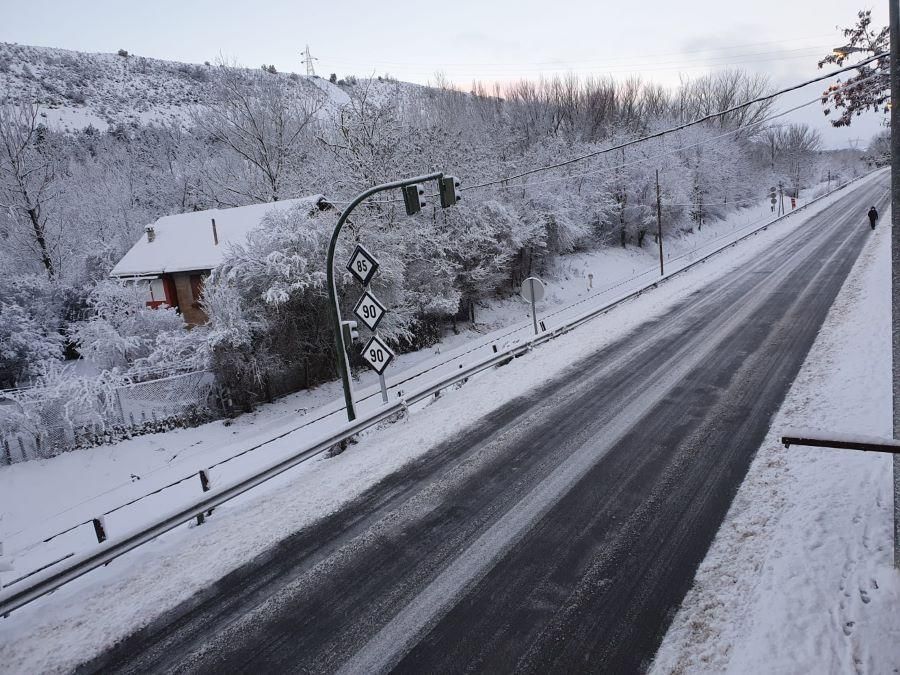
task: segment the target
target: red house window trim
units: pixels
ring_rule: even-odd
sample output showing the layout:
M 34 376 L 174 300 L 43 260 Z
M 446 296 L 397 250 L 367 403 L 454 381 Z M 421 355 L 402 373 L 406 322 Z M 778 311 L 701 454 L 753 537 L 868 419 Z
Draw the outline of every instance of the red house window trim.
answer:
M 153 309 L 157 309 L 162 306 L 168 306 L 178 309 L 178 300 L 174 282 L 169 275 L 163 275 L 158 277 L 162 282 L 164 297 L 163 299 L 156 299 L 153 293 L 152 286 L 153 279 L 148 282 L 151 284 L 150 289 L 151 300 L 147 301 L 146 305 Z

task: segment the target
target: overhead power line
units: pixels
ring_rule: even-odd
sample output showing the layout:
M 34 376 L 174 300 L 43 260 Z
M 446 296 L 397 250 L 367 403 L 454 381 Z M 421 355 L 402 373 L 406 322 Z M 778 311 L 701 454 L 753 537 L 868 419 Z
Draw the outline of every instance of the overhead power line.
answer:
M 380 64 L 372 64 L 386 69 L 397 68 L 401 73 L 423 76 L 432 76 L 438 72 L 452 75 L 456 80 L 469 79 L 513 79 L 517 76 L 548 74 L 563 72 L 575 74 L 614 75 L 622 75 L 662 71 L 686 71 L 709 68 L 717 68 L 754 63 L 807 59 L 824 51 L 825 47 L 809 47 L 796 50 L 759 52 L 754 54 L 731 54 L 713 55 L 676 61 L 654 61 L 588 64 L 559 63 L 530 67 L 516 66 L 474 67 L 446 64 L 440 67 L 413 66 L 409 67 Z M 338 61 L 335 65 L 342 65 Z
M 781 55 L 748 59 L 736 59 L 700 62 L 693 64 L 653 65 L 629 65 L 616 68 L 611 67 L 551 68 L 502 72 L 473 72 L 422 70 L 418 71 L 404 70 L 397 72 L 410 77 L 418 77 L 426 82 L 422 86 L 434 86 L 429 83 L 439 75 L 444 78 L 457 83 L 485 82 L 492 83 L 496 81 L 502 85 L 535 78 L 568 75 L 621 78 L 626 77 L 643 77 L 654 73 L 685 74 L 700 73 L 713 69 L 719 70 L 773 62 L 784 63 L 791 61 L 801 61 L 808 62 L 811 58 L 821 54 L 823 50 L 811 50 L 810 52 L 786 56 Z
M 599 62 L 593 59 L 553 59 L 555 60 L 524 62 L 425 62 L 420 60 L 406 61 L 379 60 L 370 62 L 368 67 L 375 65 L 404 66 L 431 66 L 435 67 L 462 66 L 466 67 L 489 66 L 518 67 L 527 66 L 582 64 L 594 64 Z M 753 47 L 777 44 L 794 43 L 811 40 L 818 40 L 831 39 L 832 35 L 820 35 L 795 38 L 788 40 L 775 40 L 720 47 L 713 47 L 698 49 L 651 53 L 642 55 L 643 58 L 651 59 L 675 56 L 695 55 L 714 52 L 719 56 L 723 57 L 728 56 L 728 51 L 738 51 Z M 321 57 L 328 62 L 347 65 L 356 65 L 356 62 L 339 58 L 335 59 L 325 56 Z M 627 61 L 633 58 L 631 54 L 618 57 L 606 57 L 598 63 L 607 63 L 611 61 Z M 811 47 L 802 47 L 797 49 L 808 49 Z M 783 51 L 797 51 L 795 49 Z

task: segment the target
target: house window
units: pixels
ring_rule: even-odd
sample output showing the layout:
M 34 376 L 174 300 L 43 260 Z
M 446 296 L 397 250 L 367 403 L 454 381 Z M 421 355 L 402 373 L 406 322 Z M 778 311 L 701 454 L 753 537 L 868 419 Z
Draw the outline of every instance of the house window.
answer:
M 151 279 L 149 283 L 150 288 L 151 300 L 155 302 L 166 302 L 165 292 L 163 282 L 161 278 Z

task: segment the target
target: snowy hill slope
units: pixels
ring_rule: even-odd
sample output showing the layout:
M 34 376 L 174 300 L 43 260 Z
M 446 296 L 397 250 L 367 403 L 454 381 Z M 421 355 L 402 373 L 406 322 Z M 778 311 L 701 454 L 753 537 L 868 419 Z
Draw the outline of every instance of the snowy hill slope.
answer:
M 75 130 L 92 125 L 104 130 L 108 125 L 138 123 L 183 123 L 188 119 L 190 107 L 213 101 L 216 65 L 183 63 L 130 55 L 87 53 L 62 49 L 0 43 L 0 99 L 37 102 L 44 107 L 42 114 L 49 126 L 64 130 Z M 265 77 L 275 78 L 286 91 L 299 99 L 321 92 L 324 96 L 322 114 L 330 114 L 349 102 L 353 87 L 369 86 L 377 97 L 379 89 L 398 87 L 404 90 L 420 89 L 419 85 L 380 79 L 352 79 L 339 85 L 322 78 L 290 73 L 266 73 Z M 248 82 L 257 77 L 261 71 L 244 69 Z

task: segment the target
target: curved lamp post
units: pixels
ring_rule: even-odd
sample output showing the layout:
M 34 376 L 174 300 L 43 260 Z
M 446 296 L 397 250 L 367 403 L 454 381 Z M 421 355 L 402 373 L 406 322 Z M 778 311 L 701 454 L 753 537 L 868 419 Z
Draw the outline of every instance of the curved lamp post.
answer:
M 335 338 L 336 354 L 338 369 L 341 375 L 348 420 L 353 421 L 356 417 L 356 413 L 352 393 L 350 378 L 350 365 L 343 333 L 341 316 L 334 271 L 334 258 L 338 237 L 344 224 L 355 207 L 368 198 L 376 194 L 387 190 L 396 189 L 432 180 L 441 181 L 444 175 L 441 171 L 429 174 L 384 184 L 370 188 L 357 196 L 341 214 L 335 226 L 328 249 L 326 263 L 327 283 L 332 310 L 333 327 Z

